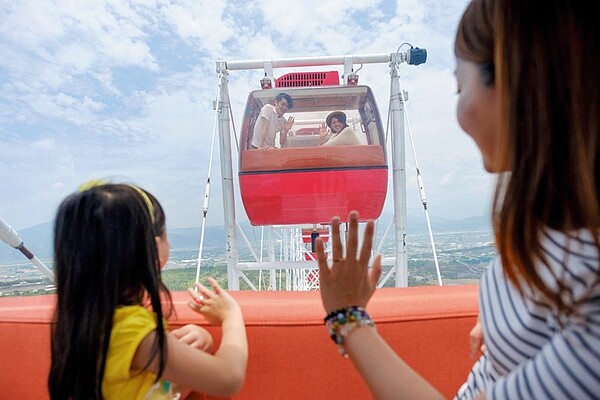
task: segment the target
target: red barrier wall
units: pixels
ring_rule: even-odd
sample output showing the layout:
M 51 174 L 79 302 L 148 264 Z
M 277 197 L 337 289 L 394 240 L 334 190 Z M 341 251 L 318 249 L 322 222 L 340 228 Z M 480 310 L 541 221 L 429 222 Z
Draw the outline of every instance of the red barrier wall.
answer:
M 234 399 L 244 400 L 275 399 L 370 399 L 369 391 L 348 360 L 341 358 L 323 326 L 324 314 L 318 292 L 259 292 L 241 291 L 231 293 L 240 302 L 245 318 L 250 349 L 247 376 L 243 389 Z M 468 334 L 477 319 L 477 285 L 462 286 L 393 288 L 379 289 L 368 307 L 380 333 L 388 342 L 408 363 L 436 386 L 449 399 L 466 378 L 473 360 L 469 359 Z M 3 398 L 47 399 L 46 381 L 50 362 L 49 340 L 51 315 L 55 297 L 51 296 L 0 298 L 0 383 Z M 168 323 L 173 327 L 189 323 L 207 324 L 186 306 L 187 296 L 186 292 L 174 292 L 177 316 Z M 213 397 L 191 393 L 186 399 L 213 399 Z M 208 327 L 218 344 L 220 333 L 218 328 Z

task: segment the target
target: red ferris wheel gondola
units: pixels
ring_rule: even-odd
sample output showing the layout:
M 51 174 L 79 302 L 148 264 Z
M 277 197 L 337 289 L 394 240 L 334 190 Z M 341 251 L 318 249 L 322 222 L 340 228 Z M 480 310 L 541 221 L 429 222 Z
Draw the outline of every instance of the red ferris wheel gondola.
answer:
M 383 130 L 380 116 L 373 93 L 367 85 L 341 85 L 336 71 L 332 80 L 332 72 L 324 73 L 311 72 L 287 74 L 277 80 L 275 89 L 256 90 L 249 94 L 243 119 L 240 143 L 239 181 L 242 200 L 250 222 L 254 225 L 276 225 L 326 223 L 335 215 L 345 218 L 351 210 L 359 210 L 362 220 L 377 219 L 382 211 L 387 191 L 388 171 Z M 288 93 L 293 100 L 293 107 L 287 115 L 295 117 L 295 123 L 284 147 L 277 149 L 253 149 L 250 145 L 254 126 L 262 107 L 268 103 L 273 103 L 275 96 L 282 92 Z M 345 112 L 348 124 L 358 135 L 362 144 L 346 146 L 319 146 L 319 127 L 329 113 L 336 110 Z M 336 84 L 328 86 L 317 86 L 328 81 Z M 314 76 L 324 76 L 320 80 Z M 302 87 L 303 83 L 311 86 Z

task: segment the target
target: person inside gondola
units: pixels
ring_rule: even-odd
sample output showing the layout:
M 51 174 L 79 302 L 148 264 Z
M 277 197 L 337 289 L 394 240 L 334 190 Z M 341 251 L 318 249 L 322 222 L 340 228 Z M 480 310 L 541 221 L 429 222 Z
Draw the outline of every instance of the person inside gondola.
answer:
M 251 143 L 251 148 L 255 149 L 272 148 L 276 148 L 276 138 L 278 131 L 280 135 L 280 146 L 285 148 L 288 133 L 294 122 L 293 116 L 285 119 L 284 114 L 292 108 L 293 104 L 292 98 L 286 93 L 279 93 L 275 98 L 275 105 L 269 104 L 265 104 L 262 108 L 259 116 L 254 127 L 253 135 Z
M 320 137 L 319 146 L 337 146 L 358 145 L 362 144 L 354 129 L 347 124 L 347 117 L 345 113 L 341 111 L 335 111 L 326 116 L 326 122 L 321 124 L 320 131 Z

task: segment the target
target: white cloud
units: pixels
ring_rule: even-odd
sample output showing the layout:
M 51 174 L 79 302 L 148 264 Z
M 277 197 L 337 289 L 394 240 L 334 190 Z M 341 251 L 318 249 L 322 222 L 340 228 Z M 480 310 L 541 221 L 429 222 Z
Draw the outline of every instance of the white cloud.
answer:
M 0 170 L 2 174 L 0 181 L 0 215 L 18 228 L 51 220 L 58 202 L 80 183 L 94 177 L 123 176 L 156 192 L 166 208 L 170 223 L 175 226 L 197 225 L 200 221 L 202 197 L 207 176 L 214 117 L 212 102 L 217 94 L 215 60 L 268 59 L 306 56 L 393 53 L 404 41 L 428 50 L 428 63 L 416 67 L 401 65 L 401 81 L 411 96 L 407 104 L 418 161 L 426 186 L 431 213 L 452 218 L 484 213 L 488 211 L 492 180 L 483 170 L 480 157 L 472 140 L 461 131 L 455 120 L 455 89 L 452 47 L 454 31 L 467 0 L 455 1 L 422 0 L 384 1 L 322 1 L 286 2 L 276 1 L 118 0 L 58 1 L 29 0 L 0 3 Z M 229 76 L 232 110 L 238 130 L 248 92 L 257 89 L 263 70 L 231 72 Z M 360 82 L 373 88 L 383 117 L 387 116 L 390 71 L 385 64 L 368 64 L 359 71 Z M 210 220 L 214 223 L 221 221 L 218 148 L 212 169 L 213 178 Z M 410 209 L 420 210 L 411 151 L 406 154 Z M 276 76 L 290 71 L 277 69 Z
M 230 22 L 224 14 L 226 2 L 207 0 L 196 1 L 191 1 L 174 4 L 169 4 L 164 7 L 162 12 L 167 21 L 174 29 L 178 36 L 187 41 L 191 41 L 194 46 L 198 46 L 198 50 L 205 50 L 212 54 L 222 53 L 224 49 L 223 44 L 233 36 L 234 32 Z

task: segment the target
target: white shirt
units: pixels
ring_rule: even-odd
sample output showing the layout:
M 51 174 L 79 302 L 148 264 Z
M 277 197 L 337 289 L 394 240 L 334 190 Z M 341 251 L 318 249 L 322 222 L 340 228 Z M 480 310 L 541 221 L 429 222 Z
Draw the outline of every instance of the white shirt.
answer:
M 270 104 L 266 104 L 262 108 L 254 127 L 254 132 L 252 140 L 252 145 L 256 147 L 261 147 L 259 138 L 263 133 L 266 125 L 268 127 L 263 146 L 275 147 L 275 141 L 277 132 L 280 132 L 284 126 L 285 120 L 283 116 L 279 116 L 276 111 L 274 106 Z
M 321 145 L 323 146 L 333 146 L 356 145 L 360 145 L 362 144 L 359 138 L 354 131 L 350 126 L 346 126 L 345 128 L 338 133 L 333 133 L 325 140 L 327 141 Z

